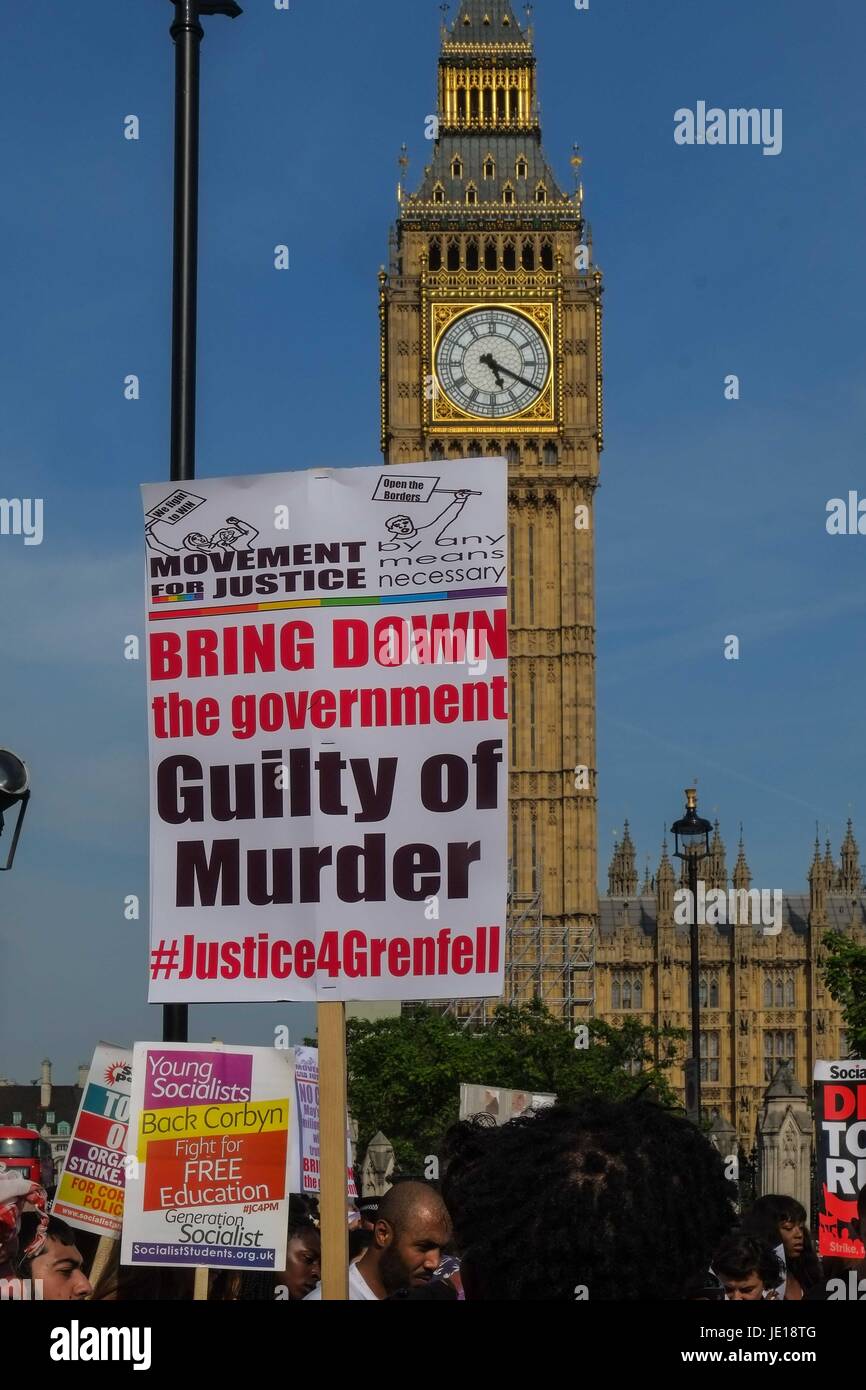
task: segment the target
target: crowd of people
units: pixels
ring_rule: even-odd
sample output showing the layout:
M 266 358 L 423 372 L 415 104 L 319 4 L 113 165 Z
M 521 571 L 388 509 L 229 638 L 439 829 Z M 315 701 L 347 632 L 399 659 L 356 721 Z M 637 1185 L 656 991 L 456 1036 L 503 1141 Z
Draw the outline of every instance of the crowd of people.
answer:
M 866 1275 L 866 1260 L 819 1260 L 803 1206 L 788 1195 L 763 1195 L 742 1213 L 736 1210 L 736 1191 L 716 1150 L 686 1118 L 641 1098 L 616 1102 L 592 1098 L 573 1105 L 554 1105 L 497 1126 L 484 1116 L 454 1126 L 444 1139 L 441 1184 L 408 1178 L 397 1180 L 383 1198 L 360 1198 L 350 1216 L 350 1301 L 417 1300 L 815 1300 L 835 1297 L 834 1287 Z M 119 1241 L 107 1262 L 92 1270 L 96 1239 L 51 1216 L 42 1190 L 0 1171 L 0 1278 L 8 1298 L 15 1281 L 40 1281 L 42 1299 L 114 1301 L 193 1298 L 193 1274 L 189 1269 L 119 1265 Z M 321 1300 L 321 1243 L 317 1202 L 312 1198 L 291 1198 L 285 1268 L 277 1273 L 211 1271 L 206 1296 L 214 1301 Z M 866 1186 L 858 1197 L 858 1229 L 866 1234 Z

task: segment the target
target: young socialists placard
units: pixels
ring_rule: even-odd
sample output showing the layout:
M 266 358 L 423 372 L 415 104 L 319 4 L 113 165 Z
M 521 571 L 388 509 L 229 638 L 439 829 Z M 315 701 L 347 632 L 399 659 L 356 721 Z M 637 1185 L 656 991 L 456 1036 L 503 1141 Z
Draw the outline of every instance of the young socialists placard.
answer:
M 121 1251 L 121 1263 L 277 1270 L 285 1268 L 288 1216 L 289 1126 L 293 1081 L 293 1054 L 288 1050 L 213 1045 L 140 1043 L 135 1045 L 129 1151 L 138 1161 L 128 1176 Z
M 475 459 L 423 464 L 411 473 L 372 468 L 291 473 L 144 486 L 151 810 L 151 1001 L 406 999 L 498 995 L 502 991 L 506 874 L 507 589 L 505 460 Z

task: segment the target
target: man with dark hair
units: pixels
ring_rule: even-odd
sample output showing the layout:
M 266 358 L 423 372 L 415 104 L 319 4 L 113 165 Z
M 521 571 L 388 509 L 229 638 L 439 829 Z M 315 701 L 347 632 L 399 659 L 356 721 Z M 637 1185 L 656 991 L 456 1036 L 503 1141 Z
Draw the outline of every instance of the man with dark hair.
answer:
M 19 1262 L 19 1278 L 41 1282 L 41 1298 L 46 1301 L 70 1301 L 87 1299 L 92 1293 L 91 1284 L 83 1272 L 83 1258 L 76 1245 L 76 1233 L 68 1224 L 52 1215 L 48 1220 L 44 1241 L 39 1252 Z M 22 1218 L 22 1234 L 30 1214 L 26 1212 Z
M 741 1232 L 735 1232 L 722 1242 L 713 1258 L 713 1270 L 724 1289 L 725 1301 L 755 1301 L 776 1298 L 776 1287 L 780 1280 L 781 1266 L 777 1255 L 770 1246 Z
M 466 1300 L 627 1300 L 680 1299 L 691 1284 L 703 1281 L 713 1250 L 733 1224 L 732 1184 L 727 1181 L 720 1155 L 688 1120 L 643 1098 L 618 1102 L 591 1097 L 572 1105 L 553 1105 L 495 1128 L 466 1120 L 446 1136 L 443 1196 L 452 1217 Z
M 423 1287 L 429 1284 L 441 1261 L 444 1248 L 451 1238 L 451 1223 L 445 1204 L 435 1189 L 426 1183 L 412 1180 L 399 1183 L 392 1187 L 380 1203 L 373 1228 L 371 1245 L 349 1269 L 349 1301 L 376 1301 L 386 1299 L 401 1289 Z M 309 1301 L 321 1299 L 321 1284 L 309 1297 Z

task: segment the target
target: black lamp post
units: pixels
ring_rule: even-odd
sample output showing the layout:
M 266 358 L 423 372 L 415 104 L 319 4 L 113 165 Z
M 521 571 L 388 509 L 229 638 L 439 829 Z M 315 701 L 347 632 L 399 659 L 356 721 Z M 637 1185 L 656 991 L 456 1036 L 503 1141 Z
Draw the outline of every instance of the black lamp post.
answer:
M 691 993 L 691 1067 L 686 1063 L 687 1095 L 691 1089 L 692 1105 L 686 1105 L 695 1124 L 699 1124 L 701 1116 L 699 955 L 699 928 L 697 920 L 697 899 L 698 863 L 710 854 L 709 836 L 712 828 L 711 823 L 697 815 L 697 793 L 695 788 L 686 789 L 686 814 L 671 827 L 675 840 L 674 856 L 687 862 L 692 907 L 690 929 Z M 691 1087 L 687 1084 L 691 1070 Z
M 4 812 L 18 805 L 18 814 L 6 864 L 0 864 L 0 871 L 10 870 L 13 864 L 24 817 L 30 797 L 30 783 L 29 774 L 23 761 L 8 750 L 0 749 L 0 836 L 4 827 Z
M 221 14 L 234 19 L 243 12 L 234 0 L 169 0 L 175 7 L 175 18 L 169 31 L 175 44 L 175 140 L 171 438 L 171 481 L 183 481 L 195 478 L 195 411 L 196 375 L 199 130 L 199 73 L 200 43 L 204 36 L 200 17 Z M 188 1037 L 188 1010 L 186 1005 L 165 1005 L 163 1009 L 163 1041 L 186 1041 Z

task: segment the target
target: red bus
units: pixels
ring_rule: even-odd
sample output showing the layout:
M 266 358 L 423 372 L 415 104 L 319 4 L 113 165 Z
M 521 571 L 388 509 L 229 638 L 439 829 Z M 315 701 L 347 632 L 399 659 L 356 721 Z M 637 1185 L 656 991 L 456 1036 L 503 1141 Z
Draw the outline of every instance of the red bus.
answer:
M 0 1164 L 24 1177 L 47 1188 L 53 1186 L 55 1181 L 54 1165 L 50 1145 L 33 1129 L 0 1125 Z

